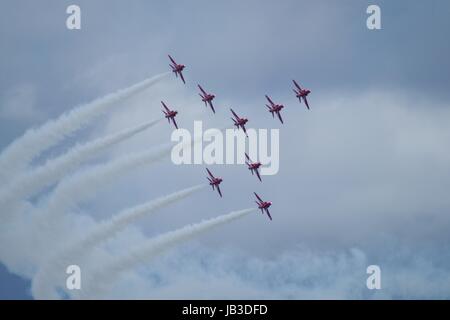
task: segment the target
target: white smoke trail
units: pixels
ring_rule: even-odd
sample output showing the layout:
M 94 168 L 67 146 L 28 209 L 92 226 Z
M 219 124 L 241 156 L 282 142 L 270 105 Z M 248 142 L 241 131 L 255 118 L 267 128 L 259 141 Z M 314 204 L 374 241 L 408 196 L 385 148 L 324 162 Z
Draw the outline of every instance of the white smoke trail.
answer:
M 57 218 L 58 215 L 69 210 L 74 210 L 77 202 L 81 199 L 89 199 L 95 196 L 95 191 L 101 189 L 103 186 L 111 183 L 124 172 L 153 163 L 167 156 L 170 152 L 172 146 L 165 146 L 154 151 L 147 151 L 124 156 L 105 164 L 98 165 L 88 168 L 77 173 L 73 176 L 61 182 L 52 193 L 46 205 L 45 212 L 43 212 L 42 219 L 47 220 Z
M 64 222 L 64 213 L 76 211 L 76 204 L 81 199 L 89 199 L 95 195 L 97 190 L 101 189 L 103 186 L 114 182 L 116 178 L 124 172 L 158 161 L 171 153 L 172 147 L 171 143 L 162 145 L 153 151 L 149 151 L 128 155 L 104 164 L 95 166 L 76 173 L 75 175 L 59 183 L 48 200 L 36 214 L 34 223 L 36 232 L 44 232 L 49 236 L 45 239 L 36 239 L 36 246 L 45 247 L 51 245 L 51 243 L 46 243 L 47 239 L 57 239 L 64 236 L 61 226 Z M 200 139 L 195 139 L 185 144 L 195 144 L 201 141 Z M 41 259 L 45 258 L 44 255 Z
M 171 143 L 161 145 L 154 150 L 146 151 L 125 156 L 117 159 L 105 164 L 95 166 L 87 169 L 76 174 L 67 180 L 61 182 L 53 192 L 48 201 L 45 212 L 42 217 L 45 220 L 52 220 L 57 218 L 57 215 L 68 210 L 75 210 L 75 204 L 81 199 L 88 199 L 94 195 L 96 190 L 100 189 L 103 185 L 111 183 L 120 175 L 124 172 L 156 162 L 171 154 L 173 146 Z M 194 145 L 201 142 L 201 137 L 187 142 L 184 145 L 192 144 Z
M 3 208 L 10 208 L 9 204 L 15 205 L 21 200 L 26 200 L 27 197 L 31 196 L 40 190 L 53 184 L 65 174 L 69 171 L 75 169 L 83 161 L 110 146 L 130 138 L 135 135 L 157 124 L 162 118 L 151 122 L 148 122 L 96 140 L 80 145 L 75 146 L 65 154 L 57 158 L 48 161 L 43 165 L 34 170 L 29 173 L 24 173 L 18 177 L 0 191 L 0 206 Z M 15 211 L 10 209 L 4 211 L 11 212 Z
M 97 269 L 98 271 L 93 273 L 91 279 L 85 282 L 86 284 L 80 293 L 80 297 L 85 298 L 99 298 L 109 287 L 111 279 L 117 279 L 122 273 L 127 271 L 142 263 L 147 262 L 158 255 L 163 253 L 180 243 L 185 241 L 211 229 L 245 216 L 257 210 L 256 207 L 244 210 L 236 211 L 214 218 L 206 220 L 196 224 L 189 225 L 174 231 L 169 232 L 148 240 L 143 245 L 124 256 L 118 257 L 111 263 Z
M 80 251 L 88 251 L 91 247 L 95 246 L 111 237 L 124 228 L 143 216 L 151 214 L 164 207 L 181 200 L 206 187 L 205 183 L 200 185 L 194 186 L 171 194 L 126 210 L 125 210 L 114 216 L 109 220 L 105 221 L 95 228 L 92 233 L 75 245 L 80 248 Z
M 160 209 L 173 203 L 181 200 L 206 187 L 206 184 L 199 185 L 184 189 L 137 206 L 127 209 L 119 213 L 108 220 L 101 222 L 89 232 L 80 240 L 79 238 L 66 245 L 62 245 L 59 250 L 56 250 L 56 254 L 46 260 L 35 275 L 32 282 L 32 293 L 35 298 L 42 299 L 55 298 L 54 285 L 64 281 L 64 273 L 60 273 L 70 264 L 75 263 L 79 266 L 86 256 L 91 253 L 94 248 L 115 235 L 138 219 L 156 212 Z M 62 276 L 56 280 L 57 275 Z
M 113 104 L 140 92 L 159 81 L 171 73 L 166 72 L 140 82 L 129 87 L 110 94 L 86 104 L 80 106 L 62 115 L 58 118 L 47 122 L 37 129 L 30 129 L 22 136 L 10 144 L 0 155 L 0 180 L 3 183 L 10 180 L 18 171 L 26 167 L 26 165 L 42 152 L 55 145 L 74 132 L 86 125 L 95 118 L 101 115 L 109 109 Z

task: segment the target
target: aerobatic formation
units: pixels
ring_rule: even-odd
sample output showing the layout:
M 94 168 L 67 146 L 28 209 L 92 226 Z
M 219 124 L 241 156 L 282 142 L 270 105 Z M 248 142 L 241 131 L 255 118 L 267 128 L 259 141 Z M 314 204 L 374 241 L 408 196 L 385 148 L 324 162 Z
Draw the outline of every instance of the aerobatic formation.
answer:
M 173 73 L 186 84 L 184 75 L 185 65 L 179 64 L 169 55 L 171 70 L 147 79 L 77 107 L 63 114 L 59 118 L 49 120 L 40 127 L 31 129 L 14 141 L 0 153 L 0 179 L 3 184 L 0 188 L 0 207 L 4 208 L 0 218 L 2 227 L 11 222 L 19 224 L 31 208 L 34 229 L 46 237 L 21 239 L 25 242 L 12 255 L 0 255 L 0 261 L 16 273 L 23 275 L 23 270 L 28 270 L 25 275 L 32 280 L 31 294 L 38 299 L 56 299 L 62 296 L 55 288 L 63 288 L 65 281 L 61 268 L 73 263 L 85 263 L 96 250 L 105 254 L 110 254 L 100 248 L 102 244 L 114 237 L 139 218 L 156 212 L 162 208 L 185 198 L 209 185 L 222 197 L 226 196 L 222 187 L 223 178 L 216 176 L 214 170 L 206 168 L 208 183 L 193 186 L 127 209 L 98 223 L 91 220 L 91 232 L 78 234 L 67 229 L 78 210 L 77 203 L 92 197 L 101 185 L 113 181 L 115 177 L 130 170 L 159 161 L 171 153 L 172 147 L 165 144 L 154 150 L 124 155 L 112 161 L 91 166 L 82 171 L 76 169 L 89 159 L 108 147 L 126 140 L 154 126 L 164 118 L 178 130 L 179 113 L 169 101 L 161 101 L 163 117 L 74 147 L 68 151 L 39 165 L 32 165 L 33 160 L 89 124 L 119 102 L 147 89 Z M 97 280 L 91 282 L 100 285 L 85 286 L 82 292 L 78 293 L 63 289 L 71 298 L 96 297 L 107 293 L 112 271 L 117 276 L 144 260 L 152 258 L 205 231 L 230 222 L 258 210 L 272 220 L 269 210 L 273 202 L 264 200 L 254 191 L 257 207 L 235 211 L 180 228 L 148 239 L 132 253 L 120 255 L 111 260 L 107 259 L 98 266 L 91 265 L 92 269 L 86 276 Z M 249 119 L 230 107 L 235 133 L 241 134 L 245 140 L 251 132 L 246 129 Z M 261 162 L 250 152 L 244 152 L 246 168 L 261 181 Z M 215 113 L 219 110 L 215 100 L 216 96 L 197 84 L 201 101 Z M 269 112 L 283 124 L 281 115 L 284 105 L 273 102 L 269 95 L 265 95 Z M 294 80 L 296 97 L 310 109 L 306 98 L 311 91 L 301 88 Z M 28 263 L 33 263 L 33 268 L 25 268 L 16 262 L 19 255 Z M 39 194 L 52 185 L 52 191 L 41 200 Z M 109 278 L 101 280 L 102 274 L 108 274 Z M 36 206 L 29 200 L 37 197 Z
M 284 104 L 275 103 L 268 95 L 264 95 L 269 104 L 265 104 L 274 119 L 277 116 L 280 122 L 284 124 L 281 112 L 284 107 Z M 292 80 L 295 87 L 293 89 L 296 97 L 301 104 L 302 100 L 305 104 L 307 109 L 310 110 L 310 107 L 307 98 L 311 91 L 311 90 L 303 88 L 294 80 Z M 249 118 L 239 116 L 231 107 L 230 110 L 233 117 L 231 117 L 234 126 L 238 129 L 242 129 L 242 130 L 248 138 L 246 127 Z M 197 86 L 201 92 L 199 95 L 207 108 L 208 104 L 215 115 L 216 112 L 212 102 L 216 97 L 214 94 L 208 93 L 198 84 Z M 206 168 L 208 174 L 207 178 L 213 190 L 216 190 L 222 198 L 222 193 L 219 186 L 222 182 L 223 178 L 215 177 L 210 170 Z M 247 153 L 245 153 L 246 160 L 246 164 L 253 175 L 256 174 L 257 178 L 262 181 L 259 171 L 261 164 L 260 162 L 253 162 Z M 171 62 L 170 66 L 177 77 L 179 76 L 185 85 L 186 83 L 182 72 L 186 65 L 178 64 L 169 54 L 168 56 Z M 254 194 L 257 199 L 257 204 L 262 213 L 266 213 L 270 220 L 273 220 L 268 209 L 271 206 L 272 202 L 263 201 L 255 191 Z M 161 102 L 165 108 L 164 113 L 169 122 L 172 121 L 176 128 L 178 129 L 175 118 L 178 112 L 170 110 L 163 102 Z

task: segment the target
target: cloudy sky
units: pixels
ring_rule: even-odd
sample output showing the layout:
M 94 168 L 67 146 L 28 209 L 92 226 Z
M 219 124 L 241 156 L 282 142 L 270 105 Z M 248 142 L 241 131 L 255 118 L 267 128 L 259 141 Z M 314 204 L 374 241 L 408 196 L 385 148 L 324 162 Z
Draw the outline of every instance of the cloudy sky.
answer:
M 102 266 L 105 259 L 130 251 L 146 239 L 203 219 L 254 206 L 253 190 L 272 201 L 272 222 L 256 213 L 220 227 L 122 273 L 104 297 L 131 298 L 450 298 L 450 199 L 447 194 L 450 187 L 450 44 L 448 40 L 450 5 L 447 1 L 216 1 L 19 1 L 4 1 L 0 15 L 0 146 L 2 150 L 31 127 L 37 127 L 74 107 L 168 70 L 168 52 L 185 65 L 186 86 L 170 75 L 147 90 L 118 103 L 107 114 L 33 161 L 33 168 L 69 150 L 77 142 L 81 143 L 161 117 L 159 101 L 164 100 L 180 112 L 176 119 L 181 127 L 192 130 L 194 120 L 202 120 L 206 128 L 229 125 L 229 106 L 249 118 L 249 128 L 280 128 L 280 170 L 276 176 L 264 176 L 261 184 L 243 166 L 233 165 L 210 166 L 223 179 L 223 199 L 206 189 L 160 210 L 156 216 L 144 218 L 98 249 L 102 252 L 84 262 L 92 271 Z M 71 212 L 63 213 L 71 227 L 61 226 L 58 242 L 83 232 L 83 221 L 92 226 L 124 209 L 205 181 L 205 165 L 175 166 L 168 158 L 158 163 L 129 170 L 96 188 L 89 198 L 80 199 Z M 46 257 L 53 251 L 52 246 L 33 247 L 33 240 L 46 237 L 26 216 L 45 210 L 45 203 L 57 184 L 28 199 L 19 219 L 1 226 L 0 298 L 31 298 L 31 277 L 40 268 L 29 252 Z M 86 169 L 169 142 L 172 128 L 163 122 L 137 136 L 114 146 L 82 166 Z M 265 109 L 264 93 L 284 104 L 284 126 L 273 120 Z M 366 267 L 372 264 L 381 266 L 382 290 L 366 289 Z M 294 98 L 290 80 L 295 79 L 311 90 L 309 111 Z M 197 82 L 217 95 L 215 116 L 198 100 Z M 75 3 L 81 7 L 81 30 L 66 29 L 66 7 Z M 367 30 L 367 5 L 380 5 L 382 30 Z M 62 183 L 77 172 L 68 172 Z M 0 188 L 9 188 L 2 180 Z

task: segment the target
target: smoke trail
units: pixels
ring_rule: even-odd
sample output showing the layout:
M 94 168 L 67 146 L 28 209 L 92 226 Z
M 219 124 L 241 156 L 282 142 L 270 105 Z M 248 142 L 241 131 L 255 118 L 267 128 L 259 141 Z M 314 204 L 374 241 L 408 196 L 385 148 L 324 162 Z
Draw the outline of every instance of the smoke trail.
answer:
M 82 251 L 86 252 L 92 247 L 115 235 L 116 233 L 143 216 L 151 214 L 162 208 L 175 202 L 179 201 L 204 188 L 208 185 L 203 184 L 185 189 L 157 199 L 132 208 L 124 210 L 117 215 L 112 217 L 111 219 L 104 222 L 94 229 L 92 233 L 85 237 L 81 242 L 77 243 L 77 247 Z
M 171 153 L 173 146 L 171 143 L 161 145 L 154 150 L 146 151 L 125 156 L 105 164 L 95 166 L 78 173 L 67 180 L 60 183 L 53 193 L 48 201 L 46 211 L 42 218 L 45 220 L 51 220 L 55 219 L 57 215 L 70 209 L 74 210 L 76 202 L 80 199 L 88 199 L 94 195 L 96 190 L 100 189 L 104 184 L 113 183 L 116 178 L 122 173 L 140 167 L 151 164 L 160 160 L 167 156 Z M 186 142 L 184 145 L 201 143 L 201 138 Z
M 122 157 L 109 163 L 89 168 L 76 174 L 67 180 L 60 183 L 54 191 L 45 206 L 45 211 L 43 210 L 38 214 L 39 218 L 36 222 L 38 232 L 53 233 L 52 238 L 56 239 L 60 230 L 59 225 L 62 221 L 62 213 L 75 209 L 75 203 L 80 199 L 85 199 L 94 196 L 96 190 L 100 189 L 102 185 L 114 182 L 115 178 L 122 172 L 126 171 L 155 162 L 170 154 L 173 144 L 163 144 L 154 151 L 147 151 Z M 201 139 L 195 139 L 185 144 L 195 144 L 201 141 Z
M 14 205 L 19 201 L 27 198 L 40 190 L 53 184 L 65 174 L 69 171 L 77 167 L 83 160 L 112 145 L 127 139 L 157 124 L 161 119 L 145 123 L 135 127 L 89 142 L 85 144 L 76 146 L 65 154 L 57 158 L 48 161 L 43 165 L 30 173 L 25 173 L 20 176 L 0 192 L 0 206 L 4 208 L 8 208 L 10 204 Z M 15 210 L 4 210 L 10 212 Z
M 165 146 L 154 151 L 147 151 L 124 156 L 105 164 L 98 165 L 88 168 L 77 173 L 73 176 L 61 182 L 52 193 L 46 205 L 46 211 L 42 217 L 45 220 L 56 218 L 58 214 L 75 208 L 75 205 L 79 199 L 88 199 L 95 196 L 95 191 L 102 188 L 102 186 L 111 183 L 124 172 L 153 163 L 163 158 L 170 153 L 171 146 Z
M 257 210 L 256 208 L 247 209 L 233 212 L 218 217 L 206 220 L 196 224 L 188 225 L 177 230 L 166 233 L 149 240 L 135 250 L 124 256 L 118 258 L 110 264 L 97 269 L 100 271 L 94 273 L 81 293 L 82 297 L 97 298 L 108 289 L 111 279 L 116 279 L 124 272 L 133 268 L 140 263 L 147 262 L 158 255 L 161 254 L 182 242 L 214 228 L 242 217 Z
M 171 145 L 162 147 L 154 151 L 149 151 L 122 157 L 109 163 L 88 168 L 59 183 L 47 201 L 38 208 L 34 215 L 34 219 L 33 223 L 35 232 L 45 233 L 48 237 L 36 239 L 36 246 L 44 248 L 54 244 L 46 239 L 57 239 L 65 236 L 64 232 L 65 222 L 64 218 L 68 212 L 76 212 L 76 203 L 81 199 L 88 199 L 94 197 L 97 191 L 107 184 L 113 183 L 121 172 L 133 169 L 160 160 L 170 153 Z M 37 257 L 37 263 L 41 264 L 46 257 Z
M 37 129 L 30 129 L 21 137 L 12 142 L 0 155 L 0 181 L 4 182 L 9 181 L 16 172 L 22 169 L 37 156 L 42 152 L 58 143 L 72 133 L 86 125 L 95 118 L 103 114 L 113 104 L 132 95 L 140 92 L 152 85 L 158 82 L 171 72 L 166 72 L 140 82 L 129 87 L 115 92 L 78 107 L 60 116 L 58 119 L 49 121 Z
M 38 299 L 55 298 L 53 285 L 64 280 L 61 278 L 56 280 L 54 275 L 65 275 L 59 272 L 71 263 L 75 263 L 79 265 L 86 255 L 90 254 L 94 248 L 103 242 L 112 237 L 138 219 L 156 212 L 160 209 L 173 203 L 181 200 L 206 187 L 206 184 L 199 185 L 184 189 L 171 194 L 125 210 L 114 216 L 110 219 L 102 222 L 80 240 L 79 238 L 67 245 L 63 245 L 56 253 L 41 266 L 33 279 L 32 286 L 32 292 L 34 297 Z

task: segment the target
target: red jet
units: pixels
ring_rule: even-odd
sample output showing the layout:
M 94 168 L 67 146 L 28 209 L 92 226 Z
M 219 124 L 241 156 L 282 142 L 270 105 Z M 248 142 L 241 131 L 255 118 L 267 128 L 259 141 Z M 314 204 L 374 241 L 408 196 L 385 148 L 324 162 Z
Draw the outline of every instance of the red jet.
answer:
M 218 177 L 214 177 L 208 168 L 206 168 L 207 171 L 209 175 L 210 176 L 206 178 L 208 179 L 210 186 L 211 184 L 213 191 L 216 187 L 219 194 L 221 198 L 222 196 L 222 194 L 219 186 L 223 179 Z
M 264 210 L 268 216 L 271 221 L 272 219 L 272 218 L 268 209 L 272 204 L 272 202 L 268 202 L 264 201 L 254 192 L 254 193 L 258 200 L 256 201 L 255 201 L 258 205 L 258 207 L 261 211 L 262 214 L 264 214 Z
M 202 100 L 205 104 L 206 107 L 208 103 L 209 105 L 214 113 L 215 113 L 215 110 L 213 106 L 212 101 L 215 97 L 215 95 L 214 94 L 210 94 L 206 93 L 200 85 L 198 85 L 198 88 L 201 90 L 202 94 L 199 93 L 200 97 L 201 95 Z
M 235 126 L 239 129 L 240 126 L 245 133 L 247 137 L 248 136 L 246 130 L 245 125 L 248 121 L 249 120 L 245 118 L 241 118 L 231 109 L 230 109 L 232 113 L 235 118 L 236 119 L 231 118 L 233 121 Z
M 171 60 L 172 64 L 170 64 L 171 69 L 172 67 L 172 72 L 174 72 L 177 78 L 179 74 L 181 78 L 184 84 L 185 84 L 185 81 L 182 72 L 185 67 L 185 65 L 179 64 L 176 63 L 173 58 L 169 55 L 168 56 L 170 60 Z
M 307 97 L 311 92 L 309 89 L 302 89 L 299 85 L 294 79 L 293 82 L 297 89 L 294 88 L 293 90 L 296 94 L 296 96 L 299 100 L 301 104 L 302 98 L 305 103 L 309 111 L 309 109 L 310 109 L 308 104 Z
M 165 109 L 161 111 L 165 114 L 165 118 L 167 118 L 169 123 L 170 123 L 172 119 L 172 121 L 176 129 L 178 129 L 178 128 L 177 124 L 175 120 L 175 116 L 176 116 L 178 112 L 174 110 L 170 110 L 165 104 L 162 100 L 161 102 L 162 104 Z
M 277 114 L 278 117 L 282 124 L 283 122 L 283 120 L 281 116 L 280 112 L 284 107 L 284 106 L 280 104 L 276 104 L 271 100 L 269 96 L 265 95 L 266 99 L 269 101 L 270 105 L 265 104 L 274 118 L 274 114 Z
M 251 171 L 252 175 L 255 173 L 260 181 L 262 181 L 258 170 L 261 165 L 261 163 L 259 162 L 252 162 L 250 158 L 246 152 L 245 155 L 247 160 L 246 163 L 247 165 L 249 170 Z

